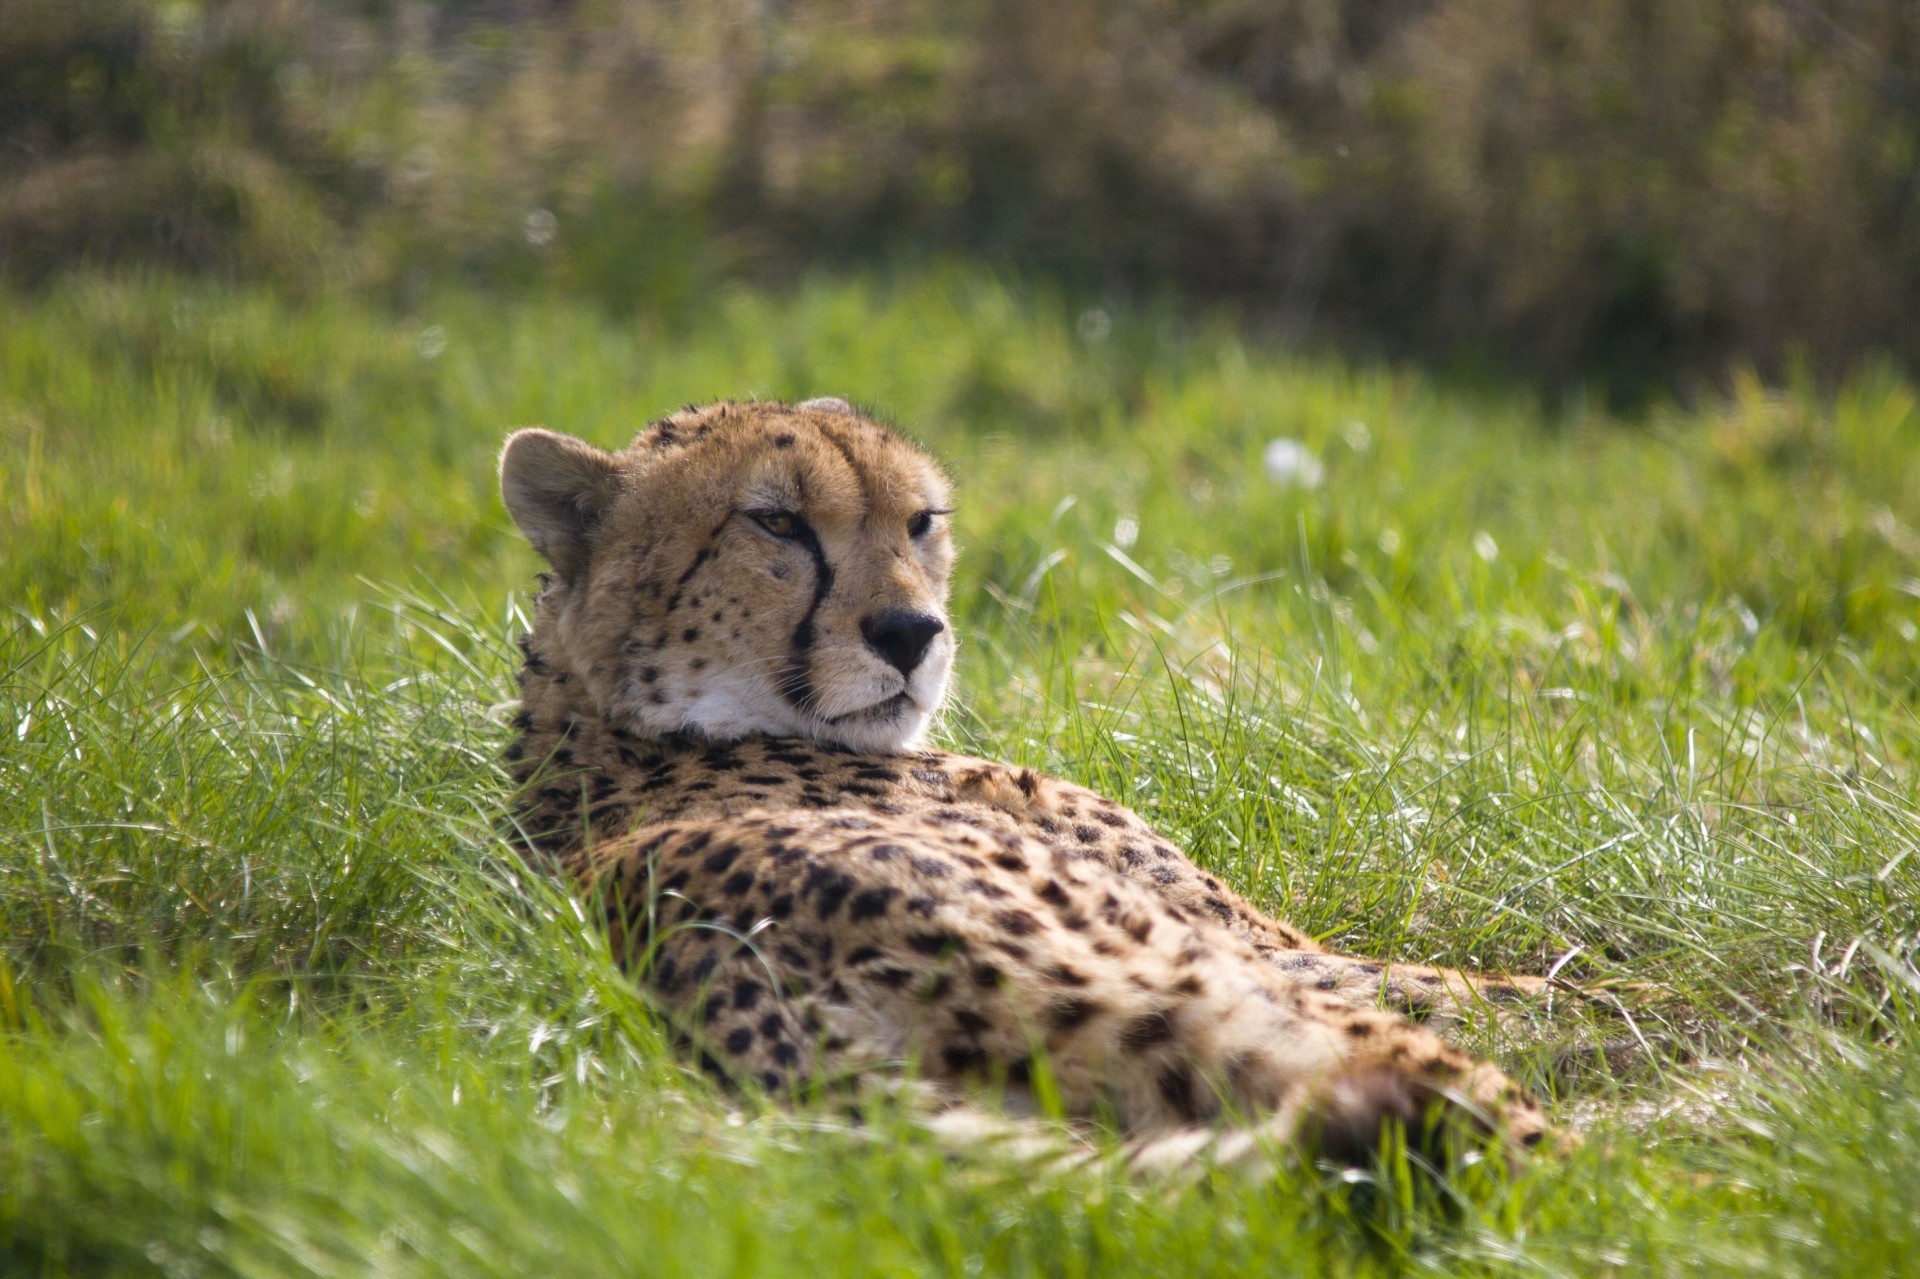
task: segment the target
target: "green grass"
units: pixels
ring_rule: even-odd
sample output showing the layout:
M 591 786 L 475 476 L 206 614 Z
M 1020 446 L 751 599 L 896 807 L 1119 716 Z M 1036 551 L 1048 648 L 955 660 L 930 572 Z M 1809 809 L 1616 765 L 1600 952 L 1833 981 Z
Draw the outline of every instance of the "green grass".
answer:
M 957 271 L 730 294 L 692 321 L 616 323 L 587 308 L 442 291 L 405 319 L 341 298 L 304 304 L 176 280 L 77 279 L 44 296 L 0 296 L 0 1223 L 0 1272 L 67 1274 L 607 1274 L 1726 1273 L 1920 1273 L 1920 667 L 1920 416 L 1911 384 L 1872 369 L 1830 394 L 1744 385 L 1720 402 L 1626 422 L 1493 389 L 1292 353 L 1149 309 L 1084 323 L 1060 300 Z M 666 408 L 722 395 L 830 393 L 882 406 L 945 456 L 961 483 L 961 696 L 942 733 L 954 745 L 1038 764 L 1125 798 L 1257 900 L 1341 946 L 1416 961 L 1539 967 L 1662 990 L 1629 1024 L 1568 1009 L 1466 1037 L 1545 1091 L 1586 1142 L 1569 1157 L 1445 1192 L 1299 1171 L 1262 1186 L 1220 1180 L 1180 1194 L 1091 1174 L 1038 1179 L 985 1159 L 954 1163 L 900 1122 L 865 1139 L 728 1100 L 682 1070 L 592 931 L 497 840 L 509 651 L 534 563 L 497 507 L 490 467 L 506 428 L 538 421 L 614 445 Z M 1302 439 L 1326 466 L 1320 487 L 1284 488 L 1262 472 L 1261 449 L 1275 436 Z M 1650 1043 L 1601 1070 L 1593 1044 Z

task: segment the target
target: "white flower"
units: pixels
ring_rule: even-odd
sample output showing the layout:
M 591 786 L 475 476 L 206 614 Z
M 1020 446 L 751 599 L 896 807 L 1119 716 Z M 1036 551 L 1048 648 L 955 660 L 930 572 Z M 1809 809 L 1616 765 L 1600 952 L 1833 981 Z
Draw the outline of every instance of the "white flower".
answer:
M 1078 318 L 1076 328 L 1082 340 L 1089 344 L 1097 344 L 1105 341 L 1112 331 L 1112 321 L 1107 312 L 1099 308 L 1091 308 L 1082 312 Z
M 1301 441 L 1285 437 L 1274 439 L 1267 444 L 1263 453 L 1263 466 L 1270 479 L 1279 484 L 1312 489 L 1319 486 L 1324 478 L 1324 467 L 1315 454 Z
M 549 210 L 542 208 L 528 212 L 523 221 L 523 234 L 527 242 L 534 247 L 545 247 L 553 241 L 557 233 L 558 227 L 557 217 Z

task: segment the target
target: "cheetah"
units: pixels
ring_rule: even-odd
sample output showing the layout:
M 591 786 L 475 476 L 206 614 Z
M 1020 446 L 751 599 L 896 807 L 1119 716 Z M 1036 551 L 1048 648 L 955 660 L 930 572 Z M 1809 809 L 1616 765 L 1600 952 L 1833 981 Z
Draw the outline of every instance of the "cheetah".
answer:
M 946 695 L 956 642 L 945 604 L 954 557 L 951 486 L 934 460 L 891 428 L 838 398 L 799 403 L 729 402 L 689 408 L 651 424 L 617 453 L 539 428 L 512 433 L 499 462 L 502 500 L 547 565 L 524 655 L 508 766 L 516 785 L 513 825 L 527 857 L 562 877 L 602 915 L 616 954 L 701 1064 L 728 1083 L 786 1099 L 909 1067 L 923 1084 L 1032 1104 L 1043 1070 L 1048 1105 L 1073 1116 L 1101 1116 L 1147 1149 L 1199 1152 L 1206 1132 L 1262 1132 L 1329 1158 L 1365 1162 L 1387 1124 L 1453 1116 L 1512 1155 L 1547 1132 L 1540 1107 L 1493 1064 L 1476 1060 L 1401 1013 L 1537 994 L 1543 980 L 1384 964 L 1328 953 L 1297 927 L 1263 914 L 1129 810 L 1087 789 L 1030 770 L 930 748 L 925 737 Z

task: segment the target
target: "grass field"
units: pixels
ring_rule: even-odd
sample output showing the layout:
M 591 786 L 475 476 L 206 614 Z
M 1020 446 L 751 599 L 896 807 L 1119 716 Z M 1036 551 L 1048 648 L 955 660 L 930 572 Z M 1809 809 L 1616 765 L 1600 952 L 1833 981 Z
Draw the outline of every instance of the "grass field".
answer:
M 1168 312 L 1092 313 L 973 274 L 940 271 L 730 295 L 702 314 L 623 324 L 571 304 L 432 293 L 415 315 L 168 280 L 77 279 L 46 295 L 0 297 L 0 1270 L 10 1274 L 1369 1274 L 1920 1274 L 1920 410 L 1912 384 L 1871 369 L 1832 393 L 1742 385 L 1723 401 L 1628 422 L 1520 393 L 1290 353 Z M 960 696 L 941 733 L 949 744 L 1033 763 L 1124 798 L 1258 901 L 1340 946 L 1387 956 L 1653 984 L 1661 993 L 1624 1021 L 1566 1007 L 1466 1036 L 1547 1093 L 1585 1142 L 1566 1158 L 1444 1189 L 1302 1171 L 1260 1186 L 1220 1178 L 1187 1192 L 947 1158 L 903 1124 L 864 1139 L 731 1101 L 681 1070 L 593 932 L 496 839 L 511 645 L 535 565 L 497 505 L 490 467 L 506 428 L 540 422 L 611 445 L 683 401 L 829 393 L 880 406 L 947 457 L 961 485 Z M 1301 440 L 1324 470 L 1318 486 L 1275 482 L 1261 455 L 1279 437 Z

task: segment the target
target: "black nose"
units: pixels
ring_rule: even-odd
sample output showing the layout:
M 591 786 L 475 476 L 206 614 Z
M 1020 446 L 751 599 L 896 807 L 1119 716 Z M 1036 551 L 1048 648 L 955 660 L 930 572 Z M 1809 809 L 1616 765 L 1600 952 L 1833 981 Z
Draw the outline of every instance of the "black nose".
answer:
M 943 621 L 933 616 L 904 609 L 887 609 L 862 620 L 861 630 L 869 646 L 904 675 L 910 675 L 920 662 L 934 637 L 944 629 Z

